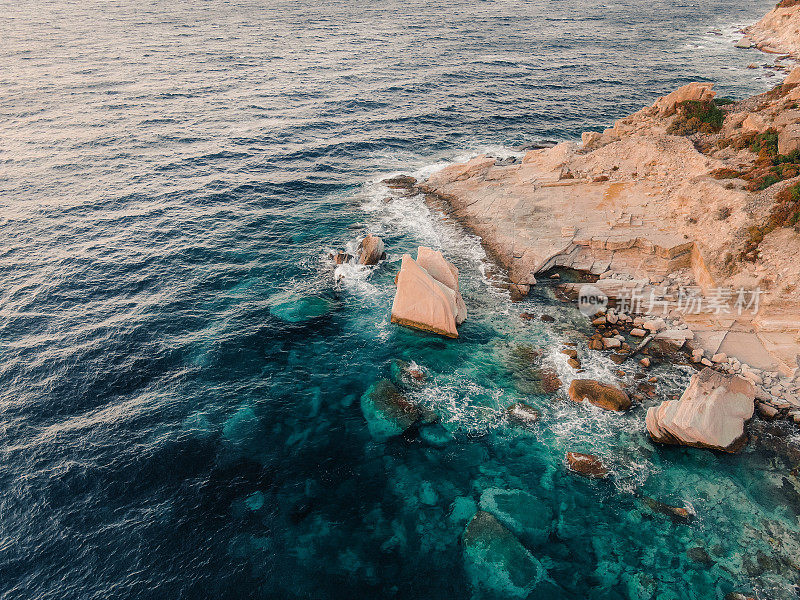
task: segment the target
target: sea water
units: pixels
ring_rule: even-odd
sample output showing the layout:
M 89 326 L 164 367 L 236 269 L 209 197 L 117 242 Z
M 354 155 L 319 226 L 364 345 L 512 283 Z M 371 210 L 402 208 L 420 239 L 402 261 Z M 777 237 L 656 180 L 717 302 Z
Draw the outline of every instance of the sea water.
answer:
M 577 342 L 587 377 L 632 386 L 637 370 L 584 349 L 589 323 L 573 306 L 558 301 L 546 280 L 522 303 L 513 303 L 502 287 L 506 274 L 487 257 L 478 239 L 433 207 L 381 185 L 382 178 L 401 172 L 421 178 L 447 164 L 482 152 L 519 157 L 519 145 L 542 139 L 577 139 L 583 129 L 599 130 L 689 80 L 716 81 L 720 95 L 739 98 L 769 89 L 781 80 L 764 54 L 733 48 L 738 28 L 758 19 L 772 3 L 529 0 L 362 2 L 222 1 L 4 1 L 0 16 L 0 342 L 0 486 L 0 598 L 608 598 L 709 599 L 737 591 L 777 599 L 797 598 L 800 502 L 790 428 L 763 431 L 740 456 L 652 445 L 645 434 L 644 409 L 681 392 L 692 372 L 688 366 L 657 364 L 656 396 L 622 415 L 562 400 L 574 373 L 560 349 Z M 388 319 L 400 257 L 421 244 L 440 249 L 458 268 L 469 317 L 454 341 L 394 326 Z M 398 382 L 431 419 L 400 436 L 374 436 L 362 397 L 406 363 L 424 372 L 423 382 Z M 375 267 L 331 264 L 329 252 L 354 248 L 367 232 L 384 238 L 388 258 Z M 608 481 L 585 480 L 565 470 L 565 451 L 597 453 L 612 471 Z M 504 415 L 518 401 L 542 413 L 536 426 L 520 427 Z M 557 395 L 542 392 L 541 369 L 557 371 L 564 385 Z M 685 506 L 696 516 L 690 523 L 670 520 L 656 505 Z M 477 519 L 467 535 L 464 528 L 480 508 L 498 521 Z M 520 319 L 520 312 L 556 317 L 553 323 Z

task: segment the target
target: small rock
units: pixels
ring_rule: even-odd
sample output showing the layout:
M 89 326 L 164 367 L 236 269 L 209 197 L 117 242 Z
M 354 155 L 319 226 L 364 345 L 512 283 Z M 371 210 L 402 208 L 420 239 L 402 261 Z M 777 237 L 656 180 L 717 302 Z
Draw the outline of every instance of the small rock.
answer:
M 607 321 L 605 316 L 601 317 L 598 317 L 592 321 L 592 325 L 596 327 L 603 325 L 605 325 Z
M 717 353 L 712 356 L 711 360 L 712 362 L 717 364 L 725 362 L 727 359 L 727 355 L 724 353 Z
M 760 416 L 766 420 L 774 420 L 779 412 L 776 408 L 768 404 L 761 402 L 756 402 L 756 408 Z
M 603 345 L 605 349 L 617 348 L 621 346 L 620 340 L 616 338 L 603 338 Z
M 647 335 L 647 331 L 643 329 L 639 328 L 635 328 L 630 331 L 630 335 L 636 337 L 644 337 Z
M 520 424 L 529 426 L 535 423 L 539 420 L 540 416 L 538 411 L 529 405 L 521 402 L 511 405 L 507 410 L 507 414 L 510 419 Z
M 577 359 L 577 350 L 573 348 L 565 348 L 561 350 L 562 354 L 566 355 L 571 358 Z
M 704 548 L 697 546 L 699 547 L 694 547 L 687 550 L 687 556 L 695 562 L 709 568 L 715 565 L 716 563 Z
M 647 497 L 643 497 L 642 502 L 653 511 L 668 516 L 674 521 L 680 523 L 689 523 L 694 519 L 695 515 L 685 508 L 671 506 L 658 501 L 652 498 Z
M 359 243 L 359 254 L 358 263 L 364 265 L 375 265 L 385 256 L 384 249 L 384 243 L 380 237 L 369 234 Z
M 551 323 L 556 321 L 556 319 L 550 315 L 544 314 L 542 315 L 541 316 L 541 321 Z
M 704 357 L 700 361 L 701 364 L 708 367 L 711 367 L 713 364 L 710 360 Z
M 650 359 L 647 357 L 643 357 L 639 362 L 641 366 L 646 368 L 650 367 L 651 363 Z
M 568 365 L 573 368 L 576 369 L 580 369 L 581 367 L 581 362 L 574 358 L 570 358 L 568 361 Z
M 594 455 L 575 452 L 566 452 L 566 459 L 569 470 L 585 477 L 596 479 L 604 479 L 608 477 L 609 471 L 598 457 Z

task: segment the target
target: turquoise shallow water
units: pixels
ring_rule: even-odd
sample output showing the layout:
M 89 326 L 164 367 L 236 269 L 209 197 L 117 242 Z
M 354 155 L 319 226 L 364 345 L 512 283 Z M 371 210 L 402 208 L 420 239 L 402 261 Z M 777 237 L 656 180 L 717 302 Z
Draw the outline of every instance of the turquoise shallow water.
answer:
M 293 2 L 15 2 L 1 10 L 0 147 L 0 401 L 3 429 L 0 469 L 0 595 L 4 598 L 507 598 L 720 598 L 735 589 L 777 599 L 797 597 L 799 482 L 789 471 L 798 455 L 772 430 L 758 426 L 758 441 L 737 457 L 650 445 L 644 433 L 644 406 L 616 416 L 541 394 L 538 367 L 554 368 L 570 383 L 562 342 L 581 338 L 589 325 L 574 308 L 556 301 L 545 284 L 520 305 L 494 284 L 504 278 L 472 236 L 418 199 L 396 196 L 379 182 L 396 171 L 423 176 L 439 166 L 483 150 L 509 156 L 514 146 L 538 138 L 565 139 L 608 124 L 689 79 L 715 79 L 724 95 L 743 97 L 780 81 L 768 70 L 746 68 L 766 56 L 732 49 L 736 25 L 756 20 L 769 3 L 538 2 L 356 4 L 345 0 L 314 6 Z M 389 312 L 400 255 L 422 244 L 441 249 L 458 267 L 470 316 L 456 342 L 391 326 Z M 404 382 L 405 392 L 439 420 L 390 439 L 375 440 L 362 407 L 365 391 L 392 375 L 397 359 L 417 364 L 426 374 L 423 384 Z M 326 254 L 355 244 L 368 230 L 385 238 L 388 259 L 376 268 L 332 267 Z M 565 450 L 599 453 L 613 470 L 609 482 L 574 478 L 563 468 Z M 691 371 L 661 364 L 655 402 L 681 390 Z M 522 400 L 539 408 L 543 419 L 531 430 L 503 418 L 507 406 Z M 589 376 L 617 382 L 617 367 L 580 347 Z M 674 522 L 647 499 L 692 508 L 698 517 L 689 525 Z M 465 524 L 480 507 L 504 524 L 481 519 L 464 541 Z M 557 322 L 523 321 L 519 312 L 552 314 Z

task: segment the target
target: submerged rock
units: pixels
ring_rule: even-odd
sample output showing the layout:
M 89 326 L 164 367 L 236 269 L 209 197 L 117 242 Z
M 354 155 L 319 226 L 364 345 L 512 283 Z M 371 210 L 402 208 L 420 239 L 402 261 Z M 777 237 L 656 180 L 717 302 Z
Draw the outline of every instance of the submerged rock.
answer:
M 394 436 L 399 435 L 414 425 L 420 419 L 420 411 L 415 405 L 408 401 L 397 387 L 390 380 L 382 379 L 370 386 L 361 398 L 361 407 L 371 435 L 378 441 L 384 441 Z
M 569 470 L 585 477 L 596 479 L 604 479 L 608 477 L 609 471 L 598 457 L 594 455 L 575 452 L 566 452 L 566 459 Z
M 298 323 L 311 320 L 325 315 L 329 311 L 331 306 L 330 302 L 323 298 L 316 296 L 299 296 L 291 292 L 283 292 L 270 297 L 268 301 L 270 314 L 286 322 L 293 323 Z
M 684 507 L 677 507 L 666 504 L 649 497 L 643 497 L 642 501 L 651 511 L 668 516 L 675 522 L 684 524 L 689 523 L 695 518 L 695 514 L 686 508 Z
M 525 548 L 515 536 L 492 515 L 484 511 L 478 511 L 466 527 L 462 538 L 466 569 L 477 586 L 502 594 L 507 597 L 526 598 L 546 577 L 546 571 L 539 561 Z
M 392 307 L 391 322 L 410 327 L 454 338 L 458 337 L 456 326 L 456 315 L 458 311 L 455 291 L 436 280 L 424 269 L 417 264 L 408 253 L 402 256 L 401 268 L 397 278 L 397 289 Z
M 383 258 L 385 258 L 384 243 L 380 237 L 370 234 L 360 241 L 358 249 L 359 251 L 358 263 L 364 265 L 375 265 Z
M 522 490 L 505 490 L 497 488 L 491 488 L 484 491 L 479 500 L 480 509 L 491 514 L 504 526 L 529 546 L 536 546 L 546 542 L 550 533 L 554 515 L 552 509 L 538 498 Z
M 538 421 L 540 416 L 538 411 L 525 403 L 519 402 L 508 407 L 507 412 L 509 419 L 519 424 L 529 426 L 534 424 Z
M 707 367 L 693 376 L 689 386 L 680 399 L 662 402 L 659 406 L 648 409 L 646 417 L 647 430 L 653 440 L 659 443 L 691 446 L 737 453 L 748 442 L 744 424 L 753 416 L 756 390 L 751 383 L 741 377 L 725 375 Z
M 631 400 L 623 390 L 610 385 L 587 379 L 576 379 L 572 381 L 569 390 L 569 396 L 572 401 L 579 402 L 586 400 L 595 405 L 606 410 L 619 411 L 624 411 L 630 408 L 631 404 Z

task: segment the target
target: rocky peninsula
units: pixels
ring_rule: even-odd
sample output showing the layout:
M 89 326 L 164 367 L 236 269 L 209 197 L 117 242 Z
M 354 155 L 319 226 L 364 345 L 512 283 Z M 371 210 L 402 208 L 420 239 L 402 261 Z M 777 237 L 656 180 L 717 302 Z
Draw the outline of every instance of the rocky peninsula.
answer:
M 525 296 L 541 277 L 558 277 L 558 269 L 573 270 L 583 275 L 582 283 L 562 283 L 562 295 L 576 300 L 586 281 L 614 307 L 592 315 L 598 331 L 588 349 L 610 351 L 618 364 L 648 345 L 685 353 L 698 368 L 712 368 L 738 381 L 722 380 L 710 387 L 741 390 L 751 385 L 760 415 L 769 418 L 785 417 L 800 424 L 800 260 L 800 126 L 800 66 L 779 85 L 766 93 L 739 101 L 717 97 L 712 83 L 698 82 L 681 87 L 603 131 L 585 131 L 580 142 L 569 141 L 529 151 L 521 158 L 482 155 L 437 171 L 421 182 L 405 176 L 386 181 L 391 188 L 424 194 L 427 202 L 446 212 L 476 234 L 494 259 L 507 269 L 512 298 Z M 403 261 L 392 320 L 454 337 L 463 309 L 458 292 L 457 271 L 439 255 L 440 275 L 426 273 L 408 255 Z M 800 2 L 785 0 L 746 33 L 760 49 L 795 54 L 800 47 Z M 687 433 L 688 444 L 724 449 L 736 446 L 744 438 L 726 433 L 705 442 Z M 655 411 L 650 418 L 650 433 L 663 441 L 670 440 L 669 426 L 658 426 Z M 413 303 L 409 288 L 431 289 L 428 307 Z M 659 419 L 674 420 L 677 405 L 660 409 Z M 743 409 L 731 426 L 733 431 L 753 414 Z M 703 376 L 706 388 L 712 376 Z

